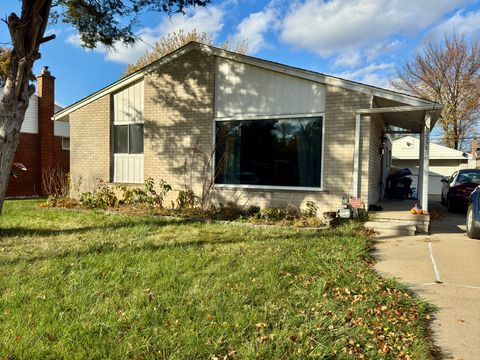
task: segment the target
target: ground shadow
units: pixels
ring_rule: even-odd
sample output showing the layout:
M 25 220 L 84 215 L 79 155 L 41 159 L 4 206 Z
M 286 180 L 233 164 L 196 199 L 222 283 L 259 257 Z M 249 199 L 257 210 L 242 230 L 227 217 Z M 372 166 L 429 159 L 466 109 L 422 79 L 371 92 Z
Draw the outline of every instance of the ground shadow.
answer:
M 87 233 L 88 232 L 99 230 L 103 232 L 109 232 L 124 228 L 131 228 L 137 226 L 141 223 L 148 223 L 153 226 L 157 226 L 161 227 L 169 225 L 186 225 L 196 221 L 191 219 L 179 219 L 159 218 L 161 217 L 147 220 L 125 221 L 120 220 L 111 224 L 95 226 L 87 226 L 75 228 L 61 229 L 54 229 L 44 228 L 46 229 L 31 228 L 19 226 L 3 228 L 0 228 L 0 243 L 8 238 L 17 237 L 52 237 L 66 235 Z

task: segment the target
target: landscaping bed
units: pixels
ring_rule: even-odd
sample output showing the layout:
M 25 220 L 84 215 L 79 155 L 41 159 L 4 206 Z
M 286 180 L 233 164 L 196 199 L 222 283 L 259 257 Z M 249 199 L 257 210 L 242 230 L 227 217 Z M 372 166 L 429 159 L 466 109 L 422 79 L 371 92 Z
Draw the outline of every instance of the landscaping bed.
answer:
M 382 279 L 374 271 L 369 253 L 372 243 L 361 231 L 357 223 L 351 222 L 334 229 L 318 231 L 276 227 L 268 228 L 243 227 L 153 216 L 122 215 L 99 211 L 54 210 L 37 208 L 41 201 L 7 201 L 0 222 L 0 358 L 34 358 L 235 359 L 361 358 L 430 359 L 434 350 L 428 335 L 428 325 L 431 309 L 395 281 Z

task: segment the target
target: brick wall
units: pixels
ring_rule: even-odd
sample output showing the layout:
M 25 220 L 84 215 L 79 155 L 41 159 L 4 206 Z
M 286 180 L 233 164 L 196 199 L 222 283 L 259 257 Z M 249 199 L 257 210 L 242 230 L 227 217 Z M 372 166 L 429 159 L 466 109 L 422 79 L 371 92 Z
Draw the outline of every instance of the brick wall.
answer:
M 70 163 L 72 180 L 76 185 L 71 188 L 71 196 L 78 196 L 80 192 L 91 191 L 96 187 L 99 178 L 108 182 L 110 178 L 110 105 L 110 94 L 97 100 L 70 114 Z
M 213 145 L 212 138 L 214 86 L 214 57 L 197 51 L 192 52 L 171 62 L 145 77 L 145 99 L 144 103 L 145 135 L 144 160 L 145 178 L 152 177 L 157 181 L 162 178 L 168 182 L 174 190 L 167 201 L 175 199 L 177 191 L 192 187 L 197 194 L 201 194 L 203 166 L 205 157 L 209 157 Z M 192 163 L 193 153 L 197 154 Z
M 20 174 L 17 178 L 11 177 L 9 183 L 7 191 L 7 197 L 24 196 L 36 196 L 40 194 L 39 157 L 38 148 L 39 150 L 38 134 L 21 133 L 19 143 L 15 157 L 14 162 L 21 163 L 27 168 L 27 171 L 16 171 Z
M 45 195 L 45 191 L 42 188 L 42 174 L 49 171 L 52 167 L 61 167 L 65 172 L 69 172 L 69 151 L 62 150 L 62 138 L 54 136 L 54 123 L 51 118 L 54 113 L 54 107 L 55 79 L 50 73 L 46 67 L 37 78 L 38 100 L 38 134 L 20 133 L 20 142 L 13 162 L 22 163 L 28 170 L 19 172 L 18 178 L 11 177 L 7 191 L 7 197 L 28 197 Z

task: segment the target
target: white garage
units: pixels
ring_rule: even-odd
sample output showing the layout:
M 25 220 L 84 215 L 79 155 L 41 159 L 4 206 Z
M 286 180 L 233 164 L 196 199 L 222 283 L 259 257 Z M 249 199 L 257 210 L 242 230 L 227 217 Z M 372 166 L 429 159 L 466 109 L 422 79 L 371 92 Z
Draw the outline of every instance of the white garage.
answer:
M 440 196 L 442 185 L 441 181 L 444 177 L 452 175 L 456 170 L 466 168 L 475 168 L 475 159 L 469 154 L 441 145 L 430 143 L 429 189 L 429 194 Z M 393 141 L 392 152 L 392 167 L 398 169 L 409 168 L 413 175 L 413 180 L 412 187 L 418 188 L 418 174 L 420 146 L 420 140 L 413 136 L 404 136 Z

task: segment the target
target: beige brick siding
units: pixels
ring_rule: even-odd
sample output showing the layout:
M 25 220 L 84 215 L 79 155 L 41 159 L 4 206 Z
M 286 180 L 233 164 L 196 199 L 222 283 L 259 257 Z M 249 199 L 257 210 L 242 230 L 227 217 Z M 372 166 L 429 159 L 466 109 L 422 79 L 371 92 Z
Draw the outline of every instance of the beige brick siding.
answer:
M 78 189 L 74 185 L 71 190 L 71 195 L 76 196 L 82 192 L 94 190 L 98 182 L 98 178 L 109 182 L 110 173 L 110 95 L 107 95 L 95 101 L 70 114 L 70 130 L 71 134 L 70 145 L 70 166 L 72 179 L 75 184 L 80 185 Z
M 145 123 L 144 164 L 144 178 L 152 177 L 157 181 L 164 178 L 174 189 L 167 200 L 167 205 L 174 200 L 179 190 L 192 186 L 197 195 L 201 195 L 205 161 L 208 163 L 213 146 L 214 82 L 214 56 L 197 51 L 193 51 L 163 66 L 145 77 L 144 119 Z M 371 96 L 327 85 L 325 120 L 323 179 L 324 192 L 247 189 L 234 189 L 216 188 L 212 191 L 211 202 L 235 201 L 241 204 L 256 204 L 262 206 L 280 206 L 288 204 L 303 206 L 310 200 L 316 202 L 321 211 L 334 210 L 340 205 L 342 197 L 352 195 L 355 128 L 355 109 L 371 107 Z M 71 114 L 71 168 L 74 177 L 83 177 L 81 191 L 93 190 L 99 177 L 108 181 L 110 176 L 110 97 L 106 96 Z M 377 180 L 369 180 L 368 173 L 376 168 L 377 158 L 372 154 L 377 145 L 369 140 L 371 135 L 378 136 L 378 129 L 370 129 L 370 117 L 363 117 L 361 139 L 361 185 L 362 197 L 367 201 L 374 198 L 373 186 Z M 192 161 L 192 148 L 196 148 L 196 158 Z M 206 173 L 211 175 L 211 168 L 206 168 Z
M 145 76 L 145 103 L 144 107 L 145 127 L 145 135 L 144 158 L 145 178 L 151 177 L 157 180 L 162 178 L 168 182 L 174 190 L 167 199 L 168 203 L 175 199 L 178 190 L 192 187 L 196 194 L 201 194 L 203 166 L 210 156 L 212 150 L 214 82 L 214 57 L 197 51 L 192 51 L 186 56 L 181 57 L 163 66 L 153 73 Z M 193 162 L 192 157 L 195 152 L 195 157 Z

